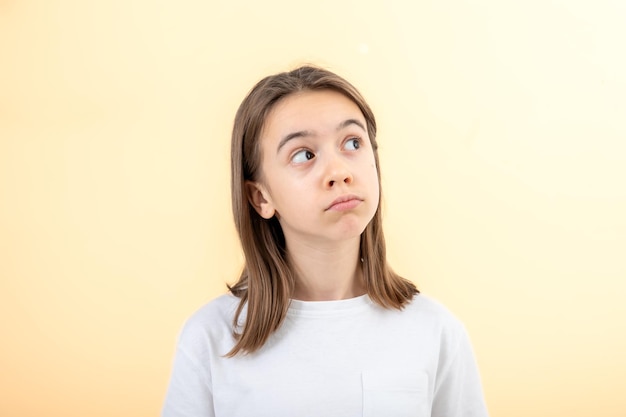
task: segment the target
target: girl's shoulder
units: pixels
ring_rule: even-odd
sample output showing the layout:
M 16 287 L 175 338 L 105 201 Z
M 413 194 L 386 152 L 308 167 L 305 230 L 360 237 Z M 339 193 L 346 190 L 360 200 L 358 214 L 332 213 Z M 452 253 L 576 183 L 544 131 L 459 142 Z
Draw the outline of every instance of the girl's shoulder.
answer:
M 438 328 L 442 331 L 455 333 L 459 332 L 464 333 L 465 329 L 463 324 L 453 312 L 441 302 L 429 296 L 420 293 L 415 295 L 412 301 L 404 309 L 406 313 L 412 321 L 417 321 L 430 327 Z
M 452 318 L 454 317 L 451 311 L 441 302 L 436 299 L 422 293 L 417 293 L 413 298 L 407 306 L 407 310 L 414 310 L 422 314 L 427 314 L 442 318 Z
M 229 293 L 227 293 L 216 297 L 199 308 L 187 319 L 185 326 L 196 327 L 194 326 L 204 327 L 209 324 L 215 324 L 224 321 L 231 323 L 240 301 L 240 299 Z
M 223 294 L 208 302 L 193 313 L 185 322 L 179 335 L 179 343 L 186 345 L 195 345 L 197 342 L 209 340 L 219 340 L 222 338 L 231 338 L 233 330 L 233 320 L 240 301 L 240 299 L 230 294 Z

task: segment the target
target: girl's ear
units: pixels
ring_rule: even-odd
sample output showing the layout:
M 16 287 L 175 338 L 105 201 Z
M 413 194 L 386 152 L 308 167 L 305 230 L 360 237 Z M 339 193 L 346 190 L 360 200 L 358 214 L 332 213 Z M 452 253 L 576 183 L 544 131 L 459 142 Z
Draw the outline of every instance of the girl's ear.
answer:
M 256 182 L 246 181 L 245 183 L 246 193 L 249 201 L 259 215 L 265 219 L 269 219 L 273 217 L 275 213 L 275 209 L 272 204 L 269 194 L 264 186 Z

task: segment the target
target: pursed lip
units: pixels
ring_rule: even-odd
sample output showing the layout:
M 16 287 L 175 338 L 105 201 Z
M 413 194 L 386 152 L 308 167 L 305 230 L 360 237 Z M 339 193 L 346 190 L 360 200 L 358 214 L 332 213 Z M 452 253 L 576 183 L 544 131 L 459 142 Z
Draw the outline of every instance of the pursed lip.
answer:
M 326 209 L 326 210 L 330 210 L 334 207 L 342 203 L 344 203 L 352 201 L 359 202 L 363 201 L 362 199 L 355 195 L 344 195 L 335 199 Z

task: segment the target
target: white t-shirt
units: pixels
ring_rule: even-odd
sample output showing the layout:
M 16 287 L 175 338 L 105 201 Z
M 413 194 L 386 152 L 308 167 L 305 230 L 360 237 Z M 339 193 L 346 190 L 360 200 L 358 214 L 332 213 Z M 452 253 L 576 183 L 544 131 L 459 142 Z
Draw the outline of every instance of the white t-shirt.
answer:
M 292 301 L 285 321 L 260 350 L 252 354 L 239 354 L 233 358 L 223 356 L 233 348 L 232 321 L 239 299 L 231 295 L 223 295 L 204 306 L 187 321 L 180 335 L 169 387 L 162 413 L 163 417 L 398 417 L 485 417 L 487 413 L 476 363 L 469 340 L 462 324 L 440 304 L 420 294 L 402 310 L 381 308 L 366 295 L 346 300 L 317 302 Z

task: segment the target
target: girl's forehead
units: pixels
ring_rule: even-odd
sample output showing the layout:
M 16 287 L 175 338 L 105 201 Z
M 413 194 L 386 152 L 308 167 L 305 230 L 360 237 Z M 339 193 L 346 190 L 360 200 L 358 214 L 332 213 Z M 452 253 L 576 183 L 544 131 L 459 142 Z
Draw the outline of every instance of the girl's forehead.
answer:
M 295 92 L 287 95 L 277 102 L 272 110 L 296 107 L 309 107 L 321 104 L 329 105 L 332 104 L 353 106 L 358 109 L 358 107 L 354 101 L 344 94 L 334 90 L 326 89 L 319 90 L 304 90 Z
M 337 124 L 347 118 L 357 118 L 364 121 L 365 119 L 358 105 L 344 94 L 331 90 L 322 90 L 316 91 L 306 90 L 288 95 L 275 104 L 266 117 L 264 129 L 266 131 L 279 129 L 312 128 L 321 123 Z

